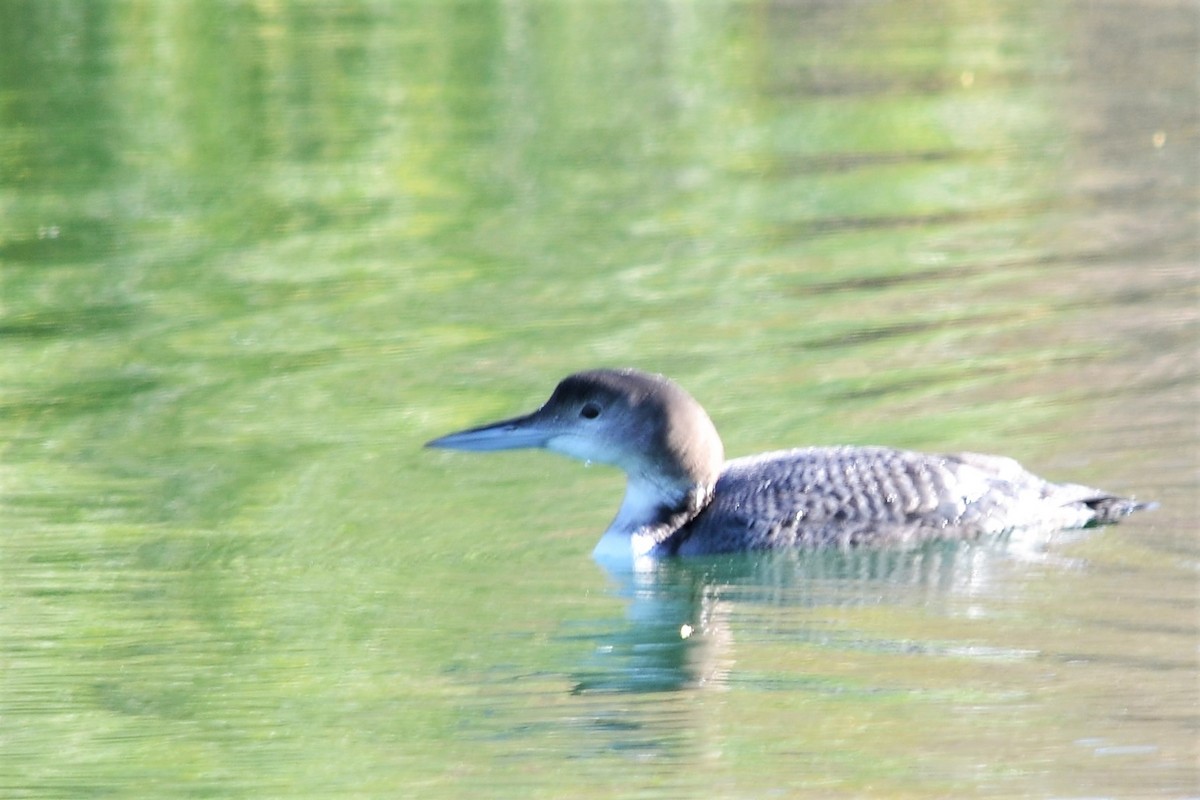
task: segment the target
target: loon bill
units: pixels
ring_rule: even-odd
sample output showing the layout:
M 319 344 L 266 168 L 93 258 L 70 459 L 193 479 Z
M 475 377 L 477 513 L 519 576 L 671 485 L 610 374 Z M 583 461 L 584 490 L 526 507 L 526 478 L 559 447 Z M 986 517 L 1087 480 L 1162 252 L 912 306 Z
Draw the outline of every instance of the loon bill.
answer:
M 807 447 L 725 460 L 722 442 L 707 413 L 686 391 L 665 377 L 630 369 L 600 369 L 576 373 L 563 379 L 542 407 L 529 414 L 442 436 L 425 446 L 470 451 L 542 448 L 578 459 L 616 465 L 628 475 L 622 506 L 596 548 L 596 557 L 658 557 L 797 547 L 851 547 L 861 545 L 913 545 L 936 539 L 968 539 L 1026 529 L 1049 531 L 1110 523 L 1151 505 L 1081 485 L 1051 483 L 1025 470 L 1012 458 L 970 453 L 938 455 L 874 446 Z

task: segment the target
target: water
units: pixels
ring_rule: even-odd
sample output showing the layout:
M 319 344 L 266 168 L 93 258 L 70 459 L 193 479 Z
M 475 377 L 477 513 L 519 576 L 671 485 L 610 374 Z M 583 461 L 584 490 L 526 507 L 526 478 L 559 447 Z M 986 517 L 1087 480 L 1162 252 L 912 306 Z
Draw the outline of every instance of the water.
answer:
M 7 797 L 603 796 L 1174 797 L 1200 794 L 1197 766 L 1197 164 L 1196 7 L 1183 3 L 639 3 L 288 4 L 7 2 L 0 31 L 0 477 L 0 793 Z M 607 575 L 587 556 L 620 500 L 620 476 L 530 452 L 475 456 L 421 450 L 432 436 L 534 407 L 564 373 L 605 363 L 667 372 L 708 406 L 732 456 L 783 446 L 841 442 L 1006 452 L 1045 475 L 1159 500 L 1162 508 L 1119 525 L 1023 548 L 1004 543 L 849 556 L 789 554 L 668 564 L 652 576 Z

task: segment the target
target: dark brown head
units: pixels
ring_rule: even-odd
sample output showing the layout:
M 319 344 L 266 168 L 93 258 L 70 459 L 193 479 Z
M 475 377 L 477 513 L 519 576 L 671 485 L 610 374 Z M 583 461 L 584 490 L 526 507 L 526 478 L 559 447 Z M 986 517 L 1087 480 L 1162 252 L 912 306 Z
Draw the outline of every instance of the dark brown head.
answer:
M 597 369 L 574 374 L 562 380 L 544 405 L 534 413 L 449 435 L 429 442 L 427 446 L 467 450 L 494 450 L 530 447 L 540 447 L 586 461 L 594 461 L 618 466 L 631 477 L 663 486 L 678 487 L 699 485 L 710 486 L 718 479 L 724 460 L 723 445 L 707 413 L 686 391 L 664 377 L 631 369 Z

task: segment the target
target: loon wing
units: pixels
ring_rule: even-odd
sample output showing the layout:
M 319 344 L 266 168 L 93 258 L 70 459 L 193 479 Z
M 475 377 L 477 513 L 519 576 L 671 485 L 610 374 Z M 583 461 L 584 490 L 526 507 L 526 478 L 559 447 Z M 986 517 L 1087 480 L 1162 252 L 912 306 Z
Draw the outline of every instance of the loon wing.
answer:
M 776 452 L 729 461 L 717 483 L 712 503 L 681 532 L 674 551 L 693 554 L 798 546 L 853 546 L 863 544 L 914 544 L 934 538 L 966 539 L 1028 527 L 1054 530 L 1112 521 L 1142 506 L 1089 487 L 1048 482 L 1029 472 L 1011 458 L 970 453 L 934 455 L 881 447 L 815 447 Z

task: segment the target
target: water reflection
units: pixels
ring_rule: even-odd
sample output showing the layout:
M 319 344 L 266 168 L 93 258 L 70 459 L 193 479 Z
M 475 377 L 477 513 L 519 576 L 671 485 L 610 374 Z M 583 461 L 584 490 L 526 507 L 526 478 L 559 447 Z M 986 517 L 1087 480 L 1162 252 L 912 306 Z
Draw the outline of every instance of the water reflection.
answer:
M 910 605 L 930 609 L 951 594 L 963 599 L 987 593 L 996 564 L 1043 554 L 1042 542 L 1002 540 L 987 542 L 934 542 L 916 549 L 798 550 L 644 562 L 636 568 L 622 569 L 609 564 L 601 564 L 627 608 L 624 619 L 610 630 L 594 634 L 595 652 L 576 676 L 575 692 L 646 692 L 720 687 L 728 682 L 736 645 L 734 620 L 769 614 L 775 626 L 792 619 L 795 626 L 775 633 L 794 642 L 825 642 L 837 647 L 867 647 L 883 650 L 911 649 L 911 644 L 838 640 L 832 643 L 827 627 L 806 631 L 805 622 L 787 611 L 889 605 Z

